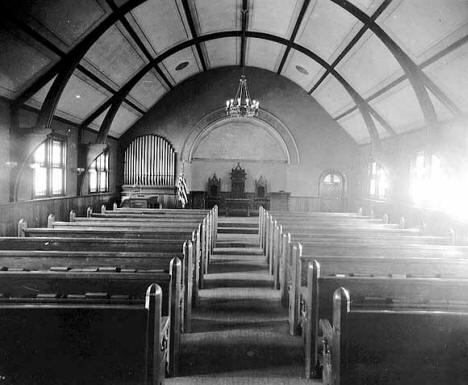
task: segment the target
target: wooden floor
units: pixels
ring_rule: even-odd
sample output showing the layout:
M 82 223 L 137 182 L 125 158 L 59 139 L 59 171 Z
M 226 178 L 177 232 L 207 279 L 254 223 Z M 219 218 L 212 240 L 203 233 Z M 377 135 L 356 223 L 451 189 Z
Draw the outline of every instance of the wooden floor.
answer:
M 268 272 L 266 261 L 258 246 L 258 234 L 245 234 L 245 227 L 255 228 L 258 218 L 225 218 L 219 217 L 220 232 L 210 267 L 205 289 L 200 291 L 200 304 L 194 311 L 193 333 L 183 335 L 180 377 L 165 380 L 169 384 L 314 384 L 304 379 L 303 349 L 301 337 L 291 337 L 288 333 L 287 312 L 280 304 L 279 291 L 273 289 L 272 279 Z M 227 233 L 222 232 L 228 225 L 232 230 Z

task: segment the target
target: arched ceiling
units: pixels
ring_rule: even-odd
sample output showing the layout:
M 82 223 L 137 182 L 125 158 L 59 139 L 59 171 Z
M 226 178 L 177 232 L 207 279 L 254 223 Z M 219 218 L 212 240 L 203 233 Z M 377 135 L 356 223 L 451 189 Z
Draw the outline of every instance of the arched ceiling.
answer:
M 3 21 L 0 31 L 0 95 L 17 103 L 40 109 L 46 122 L 52 113 L 97 131 L 119 137 L 153 106 L 165 93 L 190 76 L 216 67 L 243 64 L 268 69 L 294 81 L 320 103 L 339 124 L 360 144 L 436 124 L 468 112 L 468 43 L 468 0 L 133 0 L 11 0 L 1 3 Z

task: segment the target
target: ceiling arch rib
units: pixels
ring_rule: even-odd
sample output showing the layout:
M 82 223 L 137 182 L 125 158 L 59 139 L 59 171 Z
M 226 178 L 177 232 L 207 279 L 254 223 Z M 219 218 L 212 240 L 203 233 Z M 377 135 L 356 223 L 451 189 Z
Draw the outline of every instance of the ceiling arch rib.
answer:
M 241 41 L 240 62 L 240 66 L 243 67 L 245 66 L 246 48 L 246 33 L 248 26 L 248 0 L 243 0 L 242 3 L 241 18 L 242 16 L 241 25 Z
M 66 61 L 72 56 L 76 56 L 78 51 L 81 51 L 83 47 L 87 46 L 89 47 L 111 26 L 118 20 L 118 14 L 112 13 L 103 21 L 80 42 L 62 57 L 60 61 L 53 66 L 45 73 L 41 76 L 29 87 L 20 95 L 15 99 L 14 103 L 18 105 L 24 104 L 29 99 L 57 75 L 57 74 L 64 66 Z M 127 13 L 131 10 L 147 0 L 129 0 L 125 5 L 119 8 L 119 13 Z
M 119 20 L 130 35 L 139 48 L 143 53 L 149 61 L 152 61 L 153 57 L 150 53 L 137 34 L 123 14 L 120 14 Z M 172 85 L 166 76 L 162 71 L 157 64 L 154 67 L 156 71 L 161 78 L 169 89 L 173 88 Z M 113 0 L 106 0 L 106 1 L 114 12 L 115 12 L 119 9 Z
M 192 15 L 188 1 L 189 0 L 182 0 L 182 3 L 186 18 L 193 38 L 196 39 L 197 37 L 197 33 Z M 196 43 L 196 49 L 204 72 L 205 71 L 207 70 L 207 67 L 203 52 L 199 43 Z
M 468 44 L 468 34 L 448 46 L 443 50 L 436 53 L 431 57 L 426 60 L 419 65 L 421 70 L 425 70 L 427 67 L 462 47 L 466 44 Z M 408 79 L 404 74 L 393 81 L 364 99 L 369 103 L 386 92 Z M 463 111 L 449 98 L 443 93 L 444 99 L 439 99 L 447 108 L 458 115 L 462 115 Z M 339 116 L 335 117 L 336 120 L 340 119 L 356 110 L 357 106 L 354 106 L 339 114 Z M 428 88 L 432 89 L 430 84 L 434 82 L 424 73 L 425 78 L 431 81 L 427 84 Z M 442 96 L 440 93 L 437 97 Z M 451 108 L 452 105 L 456 108 Z
M 92 45 L 121 17 L 142 3 L 147 0 L 130 0 L 109 16 L 72 49 L 48 73 L 55 69 L 58 74 L 51 87 L 43 103 L 37 122 L 37 127 L 50 127 L 53 116 L 61 95 L 68 81 L 84 56 Z M 36 82 L 35 87 L 37 87 L 39 82 Z M 22 100 L 24 94 L 19 98 Z M 30 93 L 34 85 L 29 90 Z M 45 79 L 39 79 L 42 81 Z
M 144 75 L 156 64 L 162 61 L 184 49 L 191 47 L 195 44 L 217 39 L 240 36 L 243 31 L 231 31 L 217 32 L 200 36 L 196 38 L 183 42 L 167 50 L 145 66 L 112 97 L 102 105 L 83 122 L 83 127 L 89 124 L 110 106 L 116 104 L 120 105 L 125 97 Z M 378 146 L 379 140 L 378 133 L 371 115 L 369 106 L 354 88 L 322 58 L 308 49 L 296 43 L 290 41 L 284 38 L 267 33 L 250 31 L 245 31 L 246 37 L 263 39 L 275 42 L 286 46 L 290 43 L 292 48 L 308 56 L 318 63 L 326 69 L 331 69 L 330 73 L 343 85 L 354 101 L 361 113 L 366 124 L 373 142 Z M 106 137 L 110 129 L 112 123 L 111 119 L 105 119 L 106 124 L 102 124 L 99 135 L 101 140 Z M 110 109 L 107 114 L 111 113 Z
M 330 0 L 344 9 L 354 16 L 362 22 L 369 25 L 369 29 L 375 34 L 388 49 L 398 62 L 405 73 L 410 82 L 421 109 L 429 132 L 432 132 L 437 126 L 437 117 L 434 106 L 426 88 L 421 70 L 401 48 L 375 21 L 364 12 L 347 0 Z
M 364 23 L 363 25 L 353 38 L 334 61 L 331 65 L 331 68 L 335 69 L 336 67 L 341 61 L 350 51 L 363 36 L 370 26 L 370 23 Z M 385 0 L 372 15 L 369 20 L 375 21 L 390 4 L 393 0 Z M 308 93 L 311 94 L 314 92 L 330 73 L 328 69 L 317 82 L 313 86 Z
M 301 10 L 296 20 L 296 22 L 292 33 L 291 34 L 288 45 L 287 46 L 280 63 L 277 73 L 281 74 L 283 68 L 291 49 L 291 45 L 294 41 L 305 14 L 310 4 L 310 0 L 304 0 Z
M 66 52 L 52 42 L 46 39 L 41 35 L 35 31 L 28 25 L 24 22 L 15 18 L 11 18 L 11 21 L 22 31 L 26 33 L 35 40 L 43 45 L 51 51 L 55 53 L 58 57 L 63 58 L 66 56 Z M 79 64 L 76 69 L 90 79 L 99 86 L 105 89 L 112 94 L 113 94 L 117 91 L 100 78 L 83 66 Z M 144 112 L 136 105 L 130 100 L 126 99 L 124 102 L 143 115 Z M 46 85 L 40 90 L 38 92 L 42 90 L 51 88 Z M 29 100 L 25 102 L 28 102 L 32 99 L 27 99 Z M 43 102 L 42 99 L 41 106 Z M 53 80 L 54 78 L 50 79 Z

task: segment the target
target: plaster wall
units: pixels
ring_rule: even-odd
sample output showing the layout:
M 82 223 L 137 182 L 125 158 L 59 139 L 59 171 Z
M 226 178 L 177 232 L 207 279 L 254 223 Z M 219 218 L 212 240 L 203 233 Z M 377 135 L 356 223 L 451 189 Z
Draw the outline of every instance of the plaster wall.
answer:
M 247 191 L 252 191 L 255 177 L 261 174 L 270 181 L 272 191 L 286 190 L 297 196 L 316 196 L 318 192 L 318 178 L 325 169 L 337 169 L 347 176 L 349 189 L 354 193 L 356 184 L 356 168 L 359 164 L 359 148 L 345 132 L 313 98 L 297 85 L 289 80 L 274 73 L 256 68 L 245 68 L 249 89 L 252 97 L 260 100 L 260 107 L 281 121 L 291 134 L 297 147 L 299 158 L 299 164 L 282 164 L 270 157 L 253 160 L 240 153 L 233 161 L 216 159 L 193 160 L 191 164 L 184 165 L 189 185 L 193 190 L 204 189 L 207 180 L 214 172 L 229 183 L 223 183 L 222 190 L 230 190 L 229 172 L 239 160 L 248 173 Z M 182 168 L 181 152 L 187 139 L 200 121 L 207 115 L 223 106 L 226 99 L 233 97 L 241 73 L 239 67 L 225 67 L 202 73 L 187 80 L 170 92 L 161 100 L 120 139 L 123 150 L 132 139 L 139 135 L 152 134 L 161 135 L 171 142 L 178 154 L 179 169 Z M 249 148 L 259 144 L 248 137 L 241 137 L 236 148 Z M 220 135 L 216 140 L 222 140 L 212 145 L 227 146 Z M 234 159 L 234 153 L 229 156 Z

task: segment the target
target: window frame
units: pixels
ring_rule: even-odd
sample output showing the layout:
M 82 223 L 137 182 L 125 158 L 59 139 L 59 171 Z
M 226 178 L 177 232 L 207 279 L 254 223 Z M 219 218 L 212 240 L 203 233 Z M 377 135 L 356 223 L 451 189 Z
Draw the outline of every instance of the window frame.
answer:
M 67 137 L 55 134 L 49 136 L 38 146 L 37 146 L 32 155 L 33 161 L 32 165 L 33 173 L 32 199 L 37 199 L 55 197 L 66 196 L 67 145 Z M 46 179 L 44 194 L 37 192 L 36 177 L 36 169 L 45 169 Z M 55 185 L 54 170 L 61 170 L 60 192 L 54 192 Z M 58 161 L 54 158 L 54 144 L 59 142 L 60 153 Z M 36 160 L 36 154 L 42 146 L 44 149 L 44 153 L 42 158 L 38 163 Z
M 96 157 L 91 164 L 88 169 L 88 194 L 97 194 L 102 193 L 109 192 L 109 159 L 110 155 L 108 150 L 105 150 Z M 95 173 L 95 181 L 96 183 L 95 187 L 91 185 L 91 173 Z M 101 188 L 103 175 L 105 180 L 104 187 L 105 188 Z
M 378 162 L 374 160 L 370 160 L 368 167 L 368 194 L 371 198 L 375 199 L 384 200 L 389 198 L 390 183 L 388 179 L 389 175 L 388 171 Z M 383 184 L 382 179 L 384 174 L 387 179 L 386 188 L 382 189 Z

